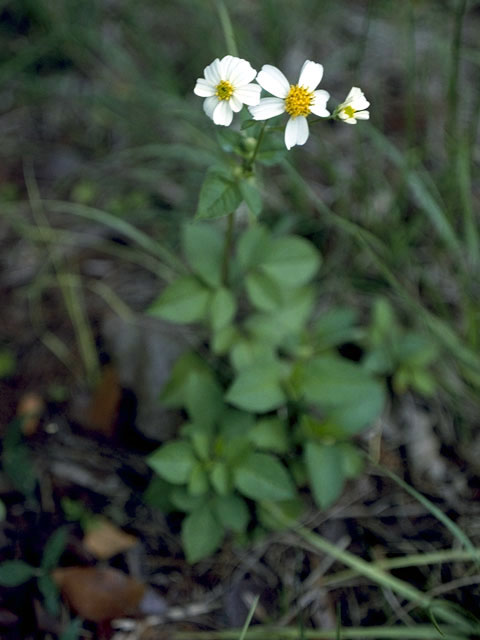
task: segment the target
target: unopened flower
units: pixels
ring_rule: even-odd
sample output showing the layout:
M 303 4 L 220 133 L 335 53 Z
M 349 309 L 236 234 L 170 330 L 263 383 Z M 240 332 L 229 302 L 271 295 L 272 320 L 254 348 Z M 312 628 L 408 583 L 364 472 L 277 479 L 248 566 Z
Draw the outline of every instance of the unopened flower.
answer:
M 309 132 L 307 116 L 311 113 L 321 117 L 326 117 L 330 115 L 326 107 L 327 102 L 330 96 L 328 92 L 316 89 L 323 76 L 323 65 L 307 60 L 302 67 L 297 85 L 291 85 L 281 71 L 272 65 L 264 65 L 257 77 L 257 82 L 267 91 L 275 97 L 261 99 L 258 105 L 248 108 L 254 120 L 265 120 L 279 115 L 284 112 L 288 113 L 290 117 L 287 123 L 285 131 L 285 144 L 288 150 L 296 145 L 302 145 L 308 140 Z
M 244 104 L 255 105 L 259 103 L 261 88 L 252 82 L 256 75 L 256 70 L 252 68 L 249 62 L 243 59 L 229 55 L 220 59 L 216 59 L 204 69 L 204 78 L 198 78 L 193 92 L 197 95 L 205 98 L 203 106 L 205 113 L 212 119 L 215 124 L 227 126 L 232 122 L 234 112 L 239 112 Z
M 369 120 L 369 113 L 367 110 L 370 104 L 365 97 L 364 93 L 357 87 L 352 87 L 344 102 L 342 103 L 336 108 L 335 113 L 336 117 L 350 124 L 356 124 L 357 120 Z

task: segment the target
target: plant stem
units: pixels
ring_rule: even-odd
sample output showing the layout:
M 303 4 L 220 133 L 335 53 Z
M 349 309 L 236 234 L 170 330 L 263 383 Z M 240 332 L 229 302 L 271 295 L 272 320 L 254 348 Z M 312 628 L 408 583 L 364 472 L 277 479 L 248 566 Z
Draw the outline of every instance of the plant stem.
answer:
M 227 50 L 229 54 L 238 57 L 238 51 L 233 28 L 227 8 L 223 0 L 217 0 L 216 5 L 217 11 L 223 32 Z
M 225 285 L 228 285 L 229 273 L 229 264 L 232 250 L 233 240 L 234 223 L 235 217 L 235 212 L 233 212 L 228 215 L 227 220 L 227 226 L 225 234 L 225 239 L 223 259 L 222 266 L 222 280 Z
M 266 127 L 266 121 L 264 121 L 257 139 L 256 144 L 251 157 L 247 165 L 247 170 L 252 172 L 254 165 L 255 161 L 263 138 Z

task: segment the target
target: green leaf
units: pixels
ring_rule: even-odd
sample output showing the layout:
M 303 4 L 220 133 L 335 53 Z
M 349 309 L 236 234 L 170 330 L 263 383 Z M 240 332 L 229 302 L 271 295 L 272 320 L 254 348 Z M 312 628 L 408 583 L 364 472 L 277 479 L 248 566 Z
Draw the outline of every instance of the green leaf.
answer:
M 230 360 L 232 365 L 237 371 L 254 365 L 259 362 L 263 363 L 276 361 L 276 356 L 272 345 L 267 342 L 250 338 L 240 337 L 232 347 L 230 353 Z
M 213 432 L 213 423 L 201 422 L 203 423 L 188 423 L 183 425 L 181 429 L 181 435 L 187 437 L 191 441 L 195 454 L 200 460 L 205 461 L 209 459 L 212 442 Z
M 201 224 L 191 224 L 183 226 L 183 234 L 182 238 L 183 248 L 183 252 L 190 266 L 197 276 L 200 278 L 208 285 L 215 288 L 220 286 L 222 281 L 222 268 L 224 249 L 224 239 L 222 233 L 212 224 L 199 223 Z
M 305 364 L 300 376 L 300 389 L 308 402 L 318 405 L 326 412 L 328 417 L 334 421 L 348 433 L 354 433 L 373 423 L 382 411 L 385 400 L 384 386 L 378 381 L 370 376 L 361 366 L 335 356 L 325 355 L 313 359 Z
M 154 476 L 151 480 L 146 490 L 143 495 L 143 500 L 146 504 L 159 510 L 164 513 L 169 513 L 172 509 L 172 503 L 170 497 L 171 490 L 172 488 L 170 483 L 158 476 Z
M 151 454 L 147 459 L 147 463 L 156 473 L 169 482 L 173 484 L 184 484 L 188 482 L 193 467 L 196 461 L 191 445 L 183 441 L 174 441 L 163 445 Z
M 279 453 L 286 453 L 288 450 L 288 441 L 287 430 L 285 422 L 279 418 L 275 417 L 268 417 L 260 420 L 254 426 L 248 433 L 248 438 L 257 448 Z
M 291 479 L 287 471 L 277 458 L 269 454 L 261 453 L 251 453 L 234 471 L 234 484 L 240 493 L 256 501 L 267 500 L 277 501 L 288 500 L 295 497 L 295 490 Z
M 206 494 L 208 491 L 209 486 L 208 477 L 204 468 L 204 466 L 201 462 L 197 462 L 193 467 L 189 480 L 188 485 L 188 489 L 189 493 L 193 496 L 200 496 Z
M 9 376 L 14 373 L 16 365 L 16 360 L 14 354 L 9 350 L 5 348 L 0 348 L 0 378 L 4 378 Z
M 219 287 L 212 295 L 209 310 L 211 325 L 214 331 L 217 332 L 226 326 L 230 324 L 233 319 L 236 312 L 236 302 L 232 292 L 224 287 Z
M 60 611 L 60 593 L 55 583 L 49 575 L 41 575 L 37 581 L 37 585 L 44 599 L 45 608 L 51 616 L 57 616 Z
M 291 235 L 275 238 L 271 238 L 264 248 L 260 267 L 270 276 L 282 286 L 299 286 L 307 283 L 314 276 L 320 265 L 320 256 L 316 248 L 307 240 L 298 236 Z
M 334 445 L 330 445 L 311 442 L 307 442 L 304 449 L 305 462 L 313 496 L 317 504 L 321 509 L 325 509 L 335 502 L 340 495 L 344 484 L 344 479 L 342 457 L 339 449 Z
M 231 179 L 224 175 L 215 171 L 211 171 L 207 175 L 200 191 L 198 206 L 196 214 L 196 219 L 210 219 L 222 217 L 234 212 L 241 202 L 242 198 L 238 185 Z
M 16 587 L 28 581 L 37 574 L 37 569 L 26 563 L 20 560 L 9 560 L 0 564 L 0 585 L 6 587 Z
M 205 504 L 206 499 L 204 495 L 200 496 L 194 496 L 187 492 L 187 488 L 183 486 L 177 486 L 172 489 L 170 495 L 171 504 L 172 504 L 174 508 L 180 511 L 189 513 L 198 509 Z
M 254 216 L 258 216 L 262 210 L 262 198 L 254 177 L 248 177 L 239 183 L 240 192 L 246 204 Z
M 266 274 L 258 271 L 253 271 L 247 275 L 245 282 L 248 295 L 250 301 L 258 310 L 268 312 L 276 310 L 282 303 L 282 296 L 278 284 Z
M 188 515 L 183 521 L 181 535 L 183 547 L 185 552 L 188 563 L 194 563 L 210 555 L 219 548 L 224 536 L 224 530 L 222 525 L 217 519 L 210 505 L 204 504 Z
M 261 413 L 270 411 L 282 405 L 287 400 L 281 386 L 281 368 L 278 362 L 268 362 L 264 364 L 258 364 L 242 369 L 235 378 L 225 397 L 228 402 L 241 409 L 248 411 Z
M 66 547 L 68 536 L 68 531 L 66 527 L 60 527 L 51 535 L 46 544 L 43 553 L 41 564 L 41 568 L 46 571 L 50 571 L 56 567 L 62 554 Z
M 252 119 L 248 119 L 241 123 L 241 130 L 245 130 L 250 128 L 258 124 L 258 121 Z
M 5 472 L 17 490 L 27 496 L 33 496 L 37 484 L 37 480 L 32 459 L 28 447 L 23 444 L 18 444 L 11 447 L 4 444 L 4 449 L 2 457 L 3 467 Z
M 238 242 L 237 249 L 237 256 L 238 262 L 241 268 L 246 271 L 253 267 L 256 267 L 261 261 L 265 245 L 269 237 L 269 231 L 263 226 L 258 224 L 250 227 L 243 233 Z
M 355 338 L 356 332 L 355 323 L 357 319 L 357 312 L 351 308 L 332 308 L 322 313 L 316 321 L 313 328 L 315 344 L 318 348 L 327 349 L 351 340 Z
M 231 479 L 228 466 L 224 462 L 220 461 L 215 461 L 212 466 L 210 473 L 210 481 L 214 489 L 218 494 L 222 496 L 226 495 L 230 492 L 231 488 Z
M 239 336 L 239 333 L 236 327 L 232 325 L 228 325 L 216 331 L 215 332 L 210 343 L 213 353 L 217 355 L 225 355 L 232 347 L 234 343 Z
M 159 297 L 152 304 L 148 310 L 149 314 L 177 324 L 185 324 L 201 320 L 205 317 L 207 309 L 207 305 L 210 295 L 210 291 L 196 278 L 192 276 L 186 276 L 178 279 L 166 287 Z
M 189 381 L 191 375 L 199 373 L 210 373 L 209 369 L 202 359 L 198 357 L 195 353 L 189 351 L 184 354 L 175 362 L 170 378 L 162 390 L 161 399 L 163 405 L 170 408 L 180 408 L 185 406 L 189 392 Z
M 243 498 L 235 495 L 230 495 L 226 496 L 216 496 L 214 503 L 214 508 L 218 519 L 222 524 L 225 529 L 229 529 L 237 533 L 242 533 L 246 530 L 249 520 L 249 514 L 247 506 Z
M 289 528 L 286 526 L 282 526 L 277 519 L 273 518 L 268 507 L 272 504 L 272 501 L 265 501 L 256 505 L 256 511 L 258 519 L 264 528 L 274 531 L 282 530 Z M 288 501 L 275 502 L 275 508 L 281 512 L 284 517 L 291 521 L 294 521 L 300 518 L 305 508 L 303 502 L 298 498 L 287 500 Z
M 225 407 L 223 399 L 223 391 L 210 370 L 195 371 L 191 373 L 188 379 L 185 396 L 185 406 L 192 421 L 209 426 L 213 425 Z

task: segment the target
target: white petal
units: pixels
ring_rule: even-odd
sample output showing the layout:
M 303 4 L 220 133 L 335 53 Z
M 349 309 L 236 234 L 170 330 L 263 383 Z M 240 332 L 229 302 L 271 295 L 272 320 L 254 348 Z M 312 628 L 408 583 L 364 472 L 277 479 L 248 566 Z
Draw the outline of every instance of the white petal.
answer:
M 196 84 L 194 90 L 193 90 L 196 95 L 202 97 L 207 97 L 215 95 L 216 89 L 214 85 L 212 85 L 206 80 L 202 78 L 198 78 Z
M 250 105 L 258 105 L 260 98 L 261 88 L 259 85 L 251 83 L 243 86 L 236 89 L 234 95 L 245 104 Z
M 352 87 L 346 99 L 344 104 L 350 105 L 357 111 L 366 110 L 370 105 L 370 104 L 363 93 L 360 88 L 356 87 Z
M 321 64 L 311 61 L 307 60 L 302 67 L 299 78 L 298 85 L 306 88 L 310 91 L 314 91 L 320 82 L 323 76 L 323 67 Z
M 310 108 L 313 113 L 318 116 L 323 117 L 327 117 L 331 114 L 326 108 L 327 102 L 330 96 L 328 92 L 323 90 L 318 90 L 313 92 L 314 96 L 314 100 Z
M 233 94 L 228 102 L 233 112 L 239 112 L 242 108 L 243 104 L 241 100 L 239 100 L 235 93 L 234 96 Z
M 212 96 L 205 99 L 203 104 L 203 108 L 205 112 L 209 118 L 213 119 L 213 113 L 215 109 L 215 108 L 219 102 L 218 98 L 216 96 Z
M 285 105 L 284 100 L 277 98 L 263 98 L 257 105 L 249 107 L 249 110 L 254 120 L 265 120 L 279 115 L 285 111 Z
M 350 117 L 345 120 L 343 120 L 347 123 L 355 125 L 357 122 L 355 118 L 354 117 Z
M 227 79 L 236 87 L 246 85 L 251 82 L 255 78 L 256 74 L 256 70 L 252 68 L 249 62 L 243 59 L 238 59 L 236 66 L 231 68 L 230 75 Z
M 307 141 L 309 134 L 309 129 L 307 119 L 303 116 L 297 116 L 299 117 L 289 119 L 285 131 L 285 144 L 288 150 L 297 145 L 303 145 Z
M 233 117 L 233 113 L 228 101 L 222 99 L 217 105 L 214 110 L 213 115 L 213 120 L 215 124 L 219 125 L 228 126 L 231 124 Z
M 218 58 L 209 65 L 204 69 L 204 76 L 207 81 L 214 86 L 215 86 L 219 83 L 221 79 L 220 70 L 220 62 Z
M 219 61 L 219 65 L 221 76 L 222 79 L 226 79 L 226 76 L 229 70 L 231 62 L 237 60 L 231 55 L 226 55 Z
M 261 86 L 264 89 L 273 95 L 279 98 L 285 98 L 290 90 L 290 84 L 282 72 L 272 65 L 264 65 L 259 73 L 257 77 L 257 81 Z
M 368 120 L 370 116 L 369 112 L 367 111 L 360 111 L 355 113 L 355 118 L 358 120 Z

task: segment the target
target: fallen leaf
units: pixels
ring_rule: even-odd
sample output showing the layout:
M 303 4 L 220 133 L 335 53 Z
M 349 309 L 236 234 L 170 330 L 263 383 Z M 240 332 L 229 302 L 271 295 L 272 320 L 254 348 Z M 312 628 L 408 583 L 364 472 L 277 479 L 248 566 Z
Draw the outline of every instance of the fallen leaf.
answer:
M 40 423 L 40 419 L 45 409 L 45 404 L 43 399 L 37 392 L 26 392 L 20 399 L 17 408 L 17 417 L 21 419 L 21 429 L 24 435 L 29 437 L 35 434 Z
M 137 609 L 146 589 L 145 585 L 139 581 L 113 568 L 89 567 L 56 568 L 52 573 L 53 579 L 59 588 L 64 598 L 75 612 L 83 618 L 98 623 L 134 613 Z
M 103 368 L 101 378 L 94 392 L 86 414 L 85 426 L 110 438 L 114 434 L 122 395 L 122 391 L 116 371 L 113 366 L 108 365 Z
M 83 540 L 84 547 L 98 559 L 102 560 L 106 560 L 133 547 L 137 544 L 138 540 L 135 536 L 126 533 L 106 519 L 101 517 L 95 519 L 89 528 Z

